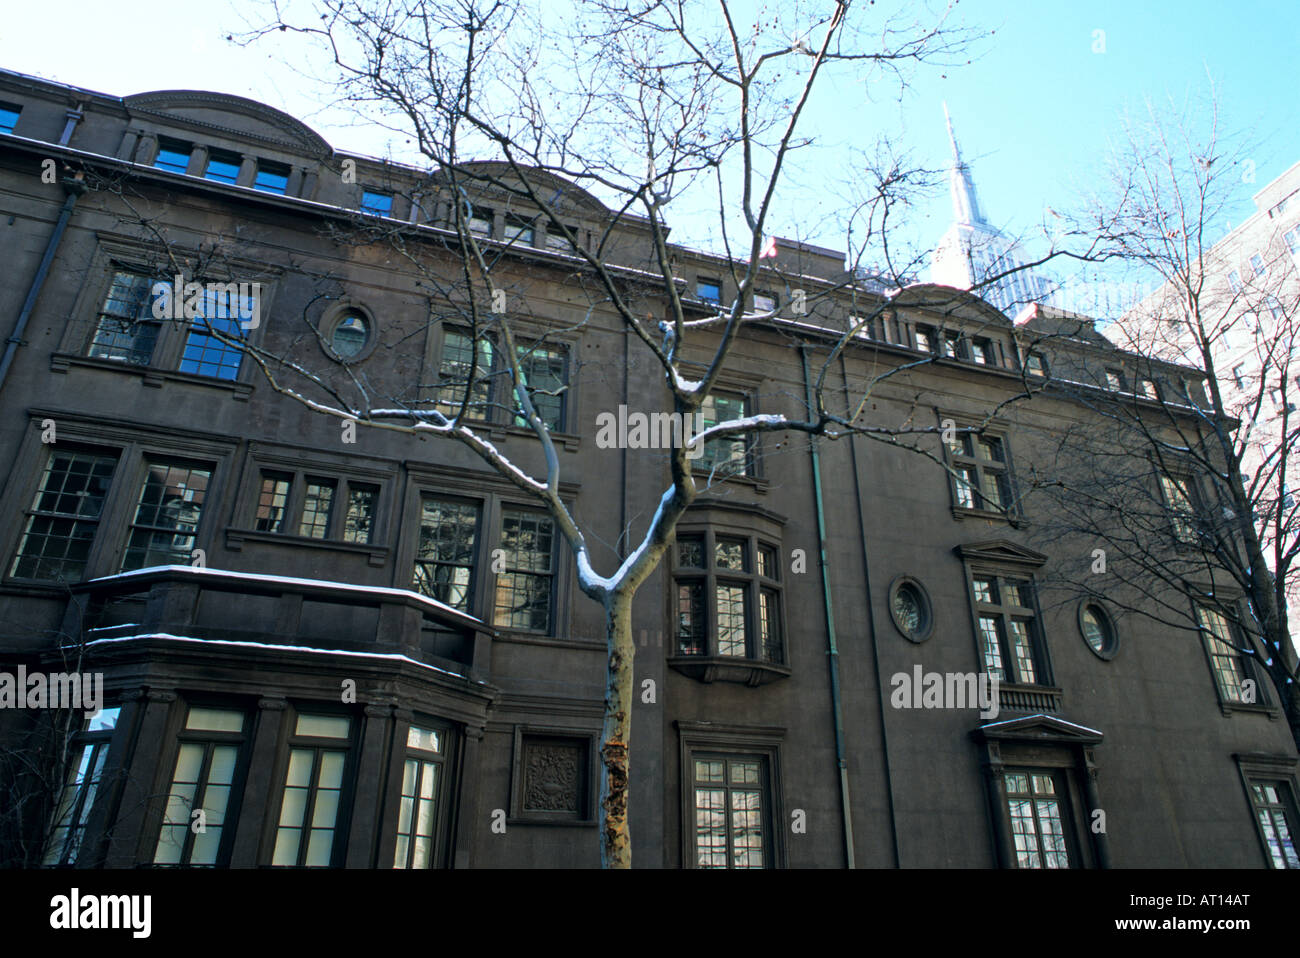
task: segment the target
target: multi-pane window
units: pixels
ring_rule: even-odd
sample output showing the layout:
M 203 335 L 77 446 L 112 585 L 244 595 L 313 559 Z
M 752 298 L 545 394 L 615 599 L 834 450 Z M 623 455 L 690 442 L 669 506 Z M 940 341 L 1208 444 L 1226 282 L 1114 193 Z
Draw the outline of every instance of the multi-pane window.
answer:
M 693 461 L 695 469 L 707 472 L 716 478 L 750 475 L 749 450 L 750 436 L 745 433 L 711 439 L 705 442 L 702 454 Z M 745 397 L 716 393 L 706 397 L 700 408 L 701 421 L 705 431 L 718 423 L 745 418 L 748 414 L 748 402 Z
M 0 102 L 0 133 L 13 133 L 20 115 L 22 107 L 20 105 L 6 102 Z
M 232 291 L 209 288 L 205 292 L 200 313 L 193 320 L 188 333 L 179 367 L 179 371 L 228 380 L 237 379 L 242 360 L 244 332 L 242 321 L 252 317 L 255 306 L 253 299 Z
M 398 815 L 396 844 L 393 867 L 419 869 L 435 867 L 438 861 L 438 839 L 447 741 L 444 731 L 410 725 L 408 732 Z
M 44 865 L 70 865 L 76 862 L 81 849 L 87 823 L 101 784 L 110 741 L 121 710 L 115 707 L 98 710 L 88 718 L 82 732 L 74 738 L 68 761 L 68 771 L 59 798 L 43 859 Z
M 698 277 L 696 285 L 696 294 L 698 299 L 706 303 L 721 304 L 721 286 L 718 280 L 702 277 Z
M 677 611 L 677 655 L 708 655 L 755 659 L 779 664 L 784 661 L 779 560 L 776 548 L 748 538 L 702 533 L 679 533 L 674 552 L 674 599 Z
M 425 494 L 421 500 L 421 520 L 413 578 L 414 588 L 423 594 L 463 611 L 469 610 L 473 594 L 475 556 L 479 517 L 478 506 Z
M 371 484 L 276 470 L 264 470 L 261 475 L 253 527 L 258 531 L 279 534 L 293 534 L 305 538 L 338 540 L 363 544 L 370 543 L 374 530 L 379 488 Z
M 1042 377 L 1046 375 L 1046 369 L 1043 357 L 1039 353 L 1031 352 L 1026 355 L 1025 368 L 1027 374 L 1033 376 Z
M 153 315 L 154 295 L 150 292 L 154 281 L 148 275 L 122 270 L 114 271 L 112 281 L 100 311 L 87 350 L 87 356 L 146 366 L 152 357 L 160 329 L 160 322 Z
M 955 502 L 958 508 L 1004 512 L 1015 511 L 1005 441 L 997 437 L 964 433 L 952 436 L 946 444 L 950 460 Z
M 1124 380 L 1121 372 L 1114 369 L 1106 369 L 1105 372 L 1106 383 L 1108 388 L 1115 391 L 1122 391 L 1124 388 Z
M 1194 522 L 1194 510 L 1189 482 L 1185 479 L 1162 474 L 1160 478 L 1160 483 L 1175 539 L 1182 543 L 1193 543 L 1197 537 Z
M 997 360 L 994 345 L 990 341 L 982 339 L 977 339 L 972 342 L 972 358 L 974 362 L 984 365 L 997 365 Z
M 1265 270 L 1264 260 L 1261 254 L 1256 253 L 1250 257 L 1250 264 L 1255 276 L 1262 276 Z
M 255 189 L 275 194 L 286 195 L 290 169 L 287 165 L 263 160 L 258 160 L 253 186 Z
M 175 173 L 183 174 L 187 171 L 193 147 L 191 143 L 166 137 L 159 137 L 158 142 L 159 146 L 157 155 L 154 161 L 154 167 Z
M 1294 256 L 1300 256 L 1300 226 L 1297 226 L 1287 231 L 1283 235 L 1289 252 Z
M 501 547 L 504 555 L 504 570 L 497 575 L 494 605 L 494 624 L 501 627 L 545 632 L 550 630 L 554 580 L 554 536 L 553 519 L 541 513 L 508 508 L 503 510 Z
M 562 431 L 565 423 L 565 398 L 567 390 L 567 375 L 568 355 L 565 346 L 536 343 L 530 346 L 518 346 L 519 367 L 524 378 L 527 393 L 537 414 L 550 431 Z M 519 425 L 527 425 L 523 417 L 517 417 Z
M 959 332 L 951 331 L 945 331 L 942 336 L 942 355 L 948 358 L 965 358 L 965 343 L 964 338 Z
M 1069 868 L 1071 864 L 1066 839 L 1062 796 L 1058 792 L 1055 776 L 1051 772 L 1025 770 L 1004 772 L 1004 784 L 1018 868 L 1037 869 Z
M 153 461 L 148 464 L 148 473 L 141 490 L 122 566 L 122 571 L 172 564 L 190 564 L 211 474 L 211 469 L 186 464 Z
M 287 506 L 293 477 L 287 473 L 263 473 L 255 519 L 255 530 L 265 532 L 282 533 L 286 530 Z
M 971 579 L 981 656 L 984 671 L 1004 682 L 1027 684 L 1045 684 L 1046 679 L 1039 652 L 1031 581 L 997 574 L 978 572 Z
M 1242 288 L 1242 284 L 1239 272 L 1236 270 L 1232 270 L 1227 275 L 1228 282 L 1230 287 L 1233 292 L 1241 292 Z
M 1300 869 L 1300 852 L 1298 852 L 1294 804 L 1290 800 L 1289 787 L 1284 781 L 1251 781 L 1250 786 L 1251 796 L 1256 816 L 1272 867 L 1279 869 Z
M 546 248 L 566 252 L 574 251 L 574 247 L 566 237 L 562 228 L 554 224 L 550 224 L 546 237 Z M 578 226 L 571 224 L 566 224 L 564 228 L 576 238 L 578 237 Z
M 25 578 L 77 581 L 83 574 L 118 460 L 112 455 L 66 450 L 51 452 L 40 481 L 39 487 L 28 514 L 26 526 L 12 569 L 12 575 Z
M 468 205 L 465 212 L 467 229 L 478 237 L 489 238 L 493 235 L 494 214 L 493 210 L 486 208 Z
M 1158 388 L 1154 380 L 1146 377 L 1139 378 L 1139 393 L 1145 398 L 1153 400 L 1157 400 L 1159 396 Z
M 363 194 L 360 210 L 364 213 L 379 216 L 388 216 L 392 213 L 393 195 L 388 193 L 366 190 Z
M 232 185 L 236 185 L 242 160 L 239 154 L 221 150 L 210 150 L 206 169 L 204 173 L 204 178 Z
M 327 535 L 334 504 L 337 485 L 333 480 L 307 477 L 302 513 L 298 534 L 303 537 L 324 539 Z
M 163 820 L 153 860 L 154 864 L 171 865 L 212 866 L 220 864 L 226 859 L 223 837 L 231 834 L 227 827 L 233 809 L 237 807 L 236 780 L 246 718 L 241 710 L 190 706 L 182 729 Z
M 492 388 L 493 343 L 483 336 L 476 340 L 466 331 L 447 329 L 444 333 L 438 376 L 438 384 L 435 390 L 435 408 L 446 416 L 453 417 L 459 414 L 472 373 L 472 386 L 466 411 L 466 417 L 477 419 L 489 419 Z
M 337 832 L 342 822 L 343 801 L 351 732 L 351 719 L 345 716 L 297 714 L 294 733 L 289 742 L 290 747 L 271 864 L 275 866 L 327 867 L 334 863 Z
M 1217 609 L 1198 604 L 1196 611 L 1215 680 L 1221 699 L 1226 702 L 1248 704 L 1244 684 L 1246 676 L 1245 666 L 1231 627 L 1225 616 Z
M 775 310 L 777 305 L 777 300 L 775 296 L 768 292 L 756 292 L 753 298 L 755 311 L 762 312 L 769 312 Z
M 758 756 L 710 755 L 696 753 L 691 756 L 696 866 L 702 868 L 764 868 L 770 864 L 769 792 L 764 758 Z
M 921 352 L 926 353 L 933 353 L 935 350 L 936 339 L 935 332 L 932 327 L 927 326 L 917 325 L 915 328 L 915 335 L 916 349 Z

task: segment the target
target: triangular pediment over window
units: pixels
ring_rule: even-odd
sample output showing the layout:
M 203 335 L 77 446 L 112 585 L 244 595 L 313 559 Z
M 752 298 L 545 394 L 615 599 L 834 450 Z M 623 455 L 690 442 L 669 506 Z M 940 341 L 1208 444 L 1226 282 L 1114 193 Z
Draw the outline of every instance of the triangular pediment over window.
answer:
M 976 741 L 987 742 L 993 741 L 1010 742 L 1048 742 L 1064 744 L 1095 745 L 1102 741 L 1103 735 L 1100 731 L 1053 716 L 1042 713 L 986 723 L 972 730 L 971 735 Z
M 962 559 L 968 561 L 978 561 L 1036 567 L 1043 565 L 1048 557 L 1041 553 L 1007 540 L 992 540 L 984 542 L 959 545 L 954 549 Z

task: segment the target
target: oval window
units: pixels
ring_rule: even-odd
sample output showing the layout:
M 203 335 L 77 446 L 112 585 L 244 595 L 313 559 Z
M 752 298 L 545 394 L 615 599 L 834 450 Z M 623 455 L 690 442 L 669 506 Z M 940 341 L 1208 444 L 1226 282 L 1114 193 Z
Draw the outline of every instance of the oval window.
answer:
M 890 598 L 890 612 L 896 626 L 910 641 L 919 642 L 928 637 L 931 625 L 930 605 L 924 590 L 913 580 L 904 578 L 896 581 L 891 589 Z
M 1117 651 L 1117 640 L 1114 628 L 1107 613 L 1096 603 L 1086 602 L 1081 607 L 1079 617 L 1081 632 L 1091 650 L 1102 659 L 1112 659 Z
M 345 315 L 334 328 L 330 340 L 331 349 L 340 359 L 349 359 L 355 356 L 364 348 L 369 334 L 369 323 L 360 313 L 350 312 Z

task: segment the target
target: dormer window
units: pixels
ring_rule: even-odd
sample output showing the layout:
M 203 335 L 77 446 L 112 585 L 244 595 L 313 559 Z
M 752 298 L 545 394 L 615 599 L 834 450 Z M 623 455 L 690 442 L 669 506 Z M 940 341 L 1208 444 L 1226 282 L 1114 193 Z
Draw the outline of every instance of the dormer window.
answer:
M 159 148 L 153 164 L 156 168 L 183 175 L 187 172 L 193 145 L 187 142 L 166 137 L 158 137 Z
M 231 185 L 236 185 L 239 175 L 242 158 L 237 154 L 229 151 L 211 150 L 204 176 L 207 179 Z
M 361 212 L 370 215 L 387 217 L 391 215 L 393 203 L 393 195 L 389 193 L 367 190 L 364 191 L 360 208 Z
M 527 217 L 508 213 L 505 217 L 503 239 L 508 243 L 532 246 L 534 242 L 535 232 L 533 220 Z
M 280 195 L 286 195 L 290 169 L 287 165 L 259 159 L 253 185 L 255 189 Z

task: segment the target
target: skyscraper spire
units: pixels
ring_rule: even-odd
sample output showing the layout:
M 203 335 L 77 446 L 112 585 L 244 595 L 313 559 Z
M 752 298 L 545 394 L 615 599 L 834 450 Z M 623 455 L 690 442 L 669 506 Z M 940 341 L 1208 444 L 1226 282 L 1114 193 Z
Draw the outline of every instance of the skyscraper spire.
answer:
M 961 224 L 979 226 L 987 226 L 979 206 L 970 170 L 967 164 L 962 160 L 947 106 L 945 100 L 943 107 L 953 155 L 952 165 L 949 174 L 951 196 L 955 221 Z

